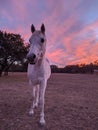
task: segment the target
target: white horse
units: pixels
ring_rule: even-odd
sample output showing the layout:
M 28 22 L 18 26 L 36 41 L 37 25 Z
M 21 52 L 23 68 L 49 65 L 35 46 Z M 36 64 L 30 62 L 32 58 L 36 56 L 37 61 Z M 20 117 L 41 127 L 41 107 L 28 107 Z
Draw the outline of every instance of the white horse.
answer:
M 27 55 L 27 59 L 29 63 L 28 66 L 28 73 L 29 83 L 32 89 L 33 101 L 31 108 L 29 112 L 30 115 L 34 114 L 34 108 L 36 108 L 40 103 L 40 111 L 41 109 L 40 116 L 40 124 L 43 125 L 45 124 L 44 113 L 44 104 L 45 92 L 48 78 L 50 77 L 51 72 L 49 62 L 47 58 L 45 58 L 46 44 L 45 27 L 43 23 L 40 30 L 35 30 L 35 28 L 33 24 L 32 23 L 31 29 L 32 35 L 29 40 L 30 44 L 30 48 L 28 53 Z

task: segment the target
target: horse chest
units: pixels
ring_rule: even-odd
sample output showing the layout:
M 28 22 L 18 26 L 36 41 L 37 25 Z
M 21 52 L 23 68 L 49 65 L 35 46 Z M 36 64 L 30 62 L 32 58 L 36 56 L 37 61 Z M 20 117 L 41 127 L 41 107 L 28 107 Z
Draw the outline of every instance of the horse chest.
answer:
M 42 68 L 38 68 L 29 66 L 28 69 L 28 76 L 30 80 L 31 78 L 32 83 L 36 84 L 40 84 L 38 83 L 42 82 L 40 81 L 44 79 L 44 70 Z

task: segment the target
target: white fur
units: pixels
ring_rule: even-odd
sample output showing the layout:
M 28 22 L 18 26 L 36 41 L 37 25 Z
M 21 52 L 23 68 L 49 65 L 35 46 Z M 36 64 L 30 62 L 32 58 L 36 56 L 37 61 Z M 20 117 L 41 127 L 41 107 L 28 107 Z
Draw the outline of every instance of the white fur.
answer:
M 44 105 L 45 92 L 47 84 L 47 81 L 50 76 L 51 73 L 50 68 L 49 62 L 45 57 L 46 43 L 46 39 L 44 34 L 40 31 L 34 31 L 34 32 L 31 37 L 30 40 L 30 49 L 28 55 L 32 54 L 32 53 L 36 55 L 36 56 L 35 60 L 34 58 L 35 64 L 28 64 L 28 73 L 29 83 L 31 87 L 32 91 L 33 101 L 29 114 L 31 115 L 34 114 L 34 108 L 36 108 L 40 103 L 40 121 L 39 121 L 41 125 L 44 125 L 45 124 L 44 113 Z M 40 38 L 44 38 L 45 39 L 44 43 L 42 43 L 40 42 Z

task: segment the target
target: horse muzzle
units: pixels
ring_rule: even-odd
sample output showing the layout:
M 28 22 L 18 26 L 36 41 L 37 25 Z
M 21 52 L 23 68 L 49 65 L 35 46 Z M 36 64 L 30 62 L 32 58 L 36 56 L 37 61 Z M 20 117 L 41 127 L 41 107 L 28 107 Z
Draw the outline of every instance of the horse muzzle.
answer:
M 33 54 L 27 54 L 26 58 L 27 58 L 28 63 L 33 64 L 37 63 L 36 62 L 36 55 L 32 53 Z

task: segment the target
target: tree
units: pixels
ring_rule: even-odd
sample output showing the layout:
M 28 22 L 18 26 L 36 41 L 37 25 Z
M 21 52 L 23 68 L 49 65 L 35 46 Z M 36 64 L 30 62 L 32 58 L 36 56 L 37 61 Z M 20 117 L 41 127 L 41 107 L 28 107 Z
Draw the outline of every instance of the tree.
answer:
M 8 71 L 12 64 L 16 61 L 21 61 L 23 63 L 27 53 L 27 46 L 24 46 L 24 41 L 19 34 L 8 33 L 1 31 L 0 32 L 0 76 L 1 76 L 3 71 L 4 71 L 6 76 L 8 73 Z

